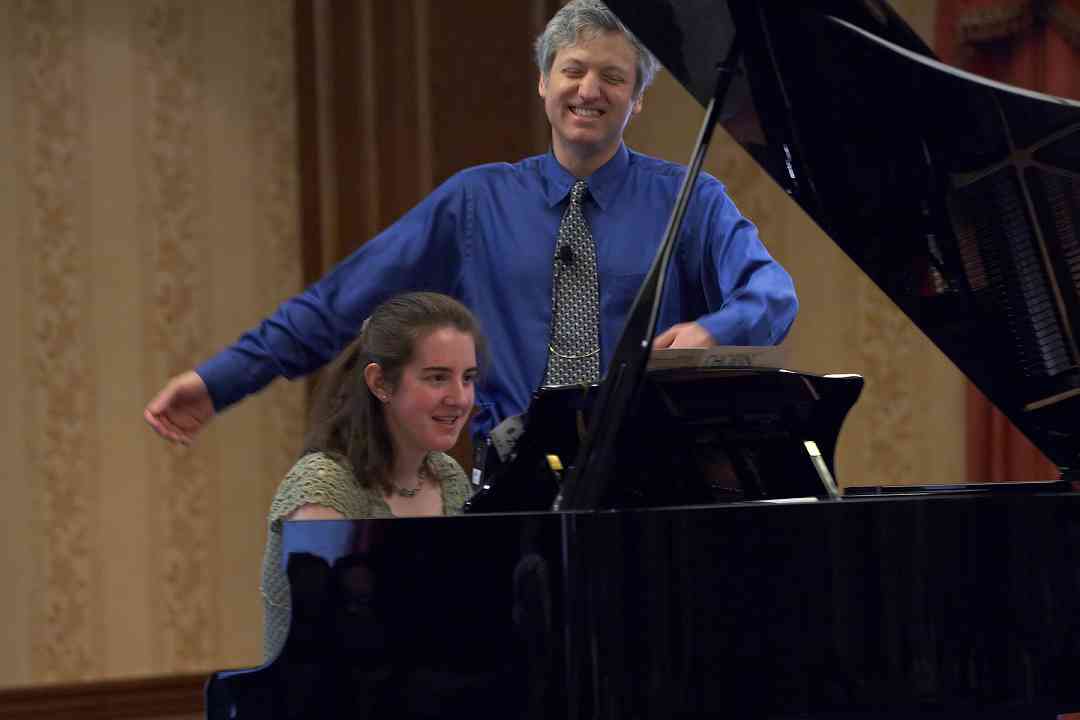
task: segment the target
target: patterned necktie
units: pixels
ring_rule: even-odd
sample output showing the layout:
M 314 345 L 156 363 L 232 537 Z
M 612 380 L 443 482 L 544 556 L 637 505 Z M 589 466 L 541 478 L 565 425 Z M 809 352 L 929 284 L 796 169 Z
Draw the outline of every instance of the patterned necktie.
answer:
M 582 200 L 589 187 L 584 180 L 578 180 L 571 189 L 570 201 L 559 227 L 553 266 L 552 322 L 548 362 L 545 384 L 571 384 L 595 382 L 599 377 L 599 350 L 598 325 L 599 307 L 595 244 L 582 211 Z

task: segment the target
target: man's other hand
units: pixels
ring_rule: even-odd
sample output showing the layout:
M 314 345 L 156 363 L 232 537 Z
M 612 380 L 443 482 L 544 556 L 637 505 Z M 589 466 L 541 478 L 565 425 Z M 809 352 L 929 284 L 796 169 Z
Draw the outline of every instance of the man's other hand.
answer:
M 166 385 L 150 402 L 144 410 L 144 419 L 161 436 L 171 441 L 186 445 L 190 444 L 194 437 L 212 418 L 214 414 L 213 404 L 208 390 L 202 378 L 193 371 L 188 371 L 171 379 Z
M 653 349 L 700 347 L 709 347 L 717 345 L 709 332 L 697 322 L 687 322 L 674 325 L 656 337 L 653 342 Z

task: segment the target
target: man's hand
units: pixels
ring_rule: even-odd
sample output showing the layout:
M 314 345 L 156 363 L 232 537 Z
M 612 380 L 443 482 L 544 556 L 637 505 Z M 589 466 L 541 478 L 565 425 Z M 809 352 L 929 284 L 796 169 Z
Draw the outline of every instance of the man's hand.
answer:
M 653 342 L 653 349 L 696 347 L 710 347 L 718 345 L 709 332 L 697 322 L 687 322 L 674 325 L 656 337 Z
M 157 433 L 168 440 L 185 445 L 190 444 L 194 437 L 213 417 L 214 410 L 208 389 L 200 376 L 192 370 L 172 378 L 144 409 L 144 418 Z

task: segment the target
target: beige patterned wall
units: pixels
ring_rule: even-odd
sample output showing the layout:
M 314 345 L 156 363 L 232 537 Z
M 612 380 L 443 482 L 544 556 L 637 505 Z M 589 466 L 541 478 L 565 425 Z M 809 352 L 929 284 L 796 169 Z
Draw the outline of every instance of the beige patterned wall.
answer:
M 800 315 L 786 343 L 791 367 L 814 372 L 857 372 L 866 378 L 865 392 L 845 425 L 838 450 L 837 471 L 840 484 L 898 484 L 963 482 L 965 475 L 964 444 L 964 384 L 962 375 L 943 356 L 770 179 L 730 136 L 718 131 L 704 169 L 724 181 L 739 208 L 755 221 L 770 251 L 793 273 L 801 303 Z M 686 163 L 704 112 L 667 73 L 662 73 L 646 96 L 644 111 L 634 119 L 626 136 L 637 150 Z M 932 0 L 905 0 L 891 4 L 930 45 L 935 4 Z
M 142 425 L 140 408 L 165 380 L 225 344 L 300 286 L 297 148 L 291 3 L 287 0 L 2 0 L 0 8 L 0 283 L 9 341 L 0 361 L 0 392 L 7 398 L 0 434 L 5 517 L 0 536 L 0 638 L 0 686 L 146 675 L 252 664 L 258 660 L 261 636 L 258 573 L 266 506 L 298 443 L 303 417 L 303 388 L 282 383 L 219 419 L 191 450 L 171 448 Z

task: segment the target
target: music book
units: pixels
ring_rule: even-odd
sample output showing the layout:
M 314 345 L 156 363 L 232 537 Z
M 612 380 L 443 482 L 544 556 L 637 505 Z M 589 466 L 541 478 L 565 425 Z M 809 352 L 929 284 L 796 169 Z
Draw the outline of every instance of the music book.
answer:
M 737 368 L 742 367 L 785 368 L 786 351 L 783 345 L 777 346 L 717 346 L 705 348 L 677 348 L 655 349 L 651 353 L 647 368 L 652 369 L 719 367 Z

